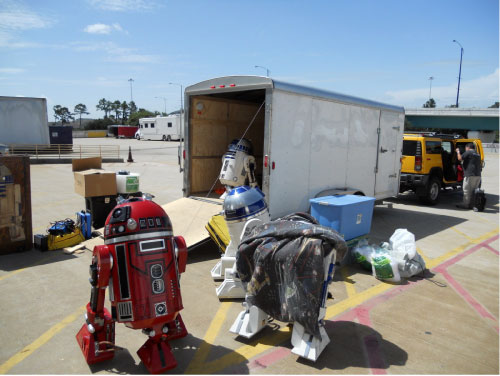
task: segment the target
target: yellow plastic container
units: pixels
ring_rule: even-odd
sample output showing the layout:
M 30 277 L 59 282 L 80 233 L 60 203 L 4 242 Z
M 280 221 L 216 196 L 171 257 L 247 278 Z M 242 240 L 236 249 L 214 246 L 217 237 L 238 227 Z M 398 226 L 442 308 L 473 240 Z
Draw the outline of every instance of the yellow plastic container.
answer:
M 212 239 L 218 246 L 221 252 L 224 253 L 230 241 L 229 233 L 224 217 L 221 215 L 214 215 L 210 220 L 205 227 L 209 233 L 209 234 Z
M 66 234 L 62 235 L 48 235 L 48 250 L 55 250 L 76 245 L 80 243 L 85 240 L 80 228 L 75 228 L 75 230 L 71 233 Z

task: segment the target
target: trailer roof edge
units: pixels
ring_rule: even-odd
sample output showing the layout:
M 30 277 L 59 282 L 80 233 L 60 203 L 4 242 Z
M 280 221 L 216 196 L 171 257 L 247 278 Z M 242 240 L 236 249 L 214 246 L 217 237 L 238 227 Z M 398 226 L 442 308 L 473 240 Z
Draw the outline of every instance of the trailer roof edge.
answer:
M 186 87 L 186 93 L 192 93 L 207 94 L 223 92 L 230 92 L 242 86 L 251 89 L 263 89 L 270 88 L 283 91 L 307 95 L 319 98 L 332 99 L 339 102 L 351 104 L 355 104 L 366 107 L 382 108 L 388 110 L 399 112 L 404 114 L 404 107 L 370 100 L 321 89 L 290 83 L 273 79 L 268 77 L 246 75 L 244 76 L 224 76 L 202 81 L 193 85 Z

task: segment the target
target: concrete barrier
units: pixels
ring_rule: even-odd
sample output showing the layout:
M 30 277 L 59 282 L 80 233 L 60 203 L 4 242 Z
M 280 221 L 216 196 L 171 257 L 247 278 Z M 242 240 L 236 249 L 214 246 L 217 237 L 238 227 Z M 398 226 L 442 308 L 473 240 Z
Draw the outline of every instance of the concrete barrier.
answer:
M 87 131 L 87 137 L 92 138 L 106 137 L 107 135 L 107 131 L 103 130 L 98 130 L 94 131 Z

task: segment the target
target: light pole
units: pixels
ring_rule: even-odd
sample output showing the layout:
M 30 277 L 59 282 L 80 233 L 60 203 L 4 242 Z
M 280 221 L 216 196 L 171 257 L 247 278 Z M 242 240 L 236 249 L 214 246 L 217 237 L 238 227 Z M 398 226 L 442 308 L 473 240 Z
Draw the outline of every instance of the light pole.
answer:
M 133 102 L 132 87 L 132 82 L 133 82 L 135 81 L 131 78 L 127 81 L 130 82 L 131 99 L 131 102 Z
M 459 93 L 460 87 L 461 73 L 462 59 L 464 50 L 462 46 L 457 40 L 453 40 L 453 42 L 457 43 L 460 46 L 461 50 L 460 64 L 459 71 L 458 86 L 457 91 L 456 108 L 460 107 L 459 106 Z
M 165 112 L 164 110 L 165 114 L 166 115 L 167 115 L 166 104 L 166 98 L 164 97 L 160 97 L 156 96 L 155 98 L 159 99 L 163 99 L 164 101 L 164 106 Z
M 257 65 L 256 65 L 253 67 L 258 68 L 266 69 L 266 74 L 268 78 L 269 76 L 270 70 L 266 67 Z
M 175 85 L 180 86 L 180 93 L 181 105 L 181 109 L 180 114 L 182 117 L 183 109 L 183 85 L 178 83 L 169 82 L 169 85 Z
M 430 77 L 429 78 L 430 84 L 429 97 L 429 101 L 430 103 L 431 96 L 432 80 L 435 78 L 432 76 Z

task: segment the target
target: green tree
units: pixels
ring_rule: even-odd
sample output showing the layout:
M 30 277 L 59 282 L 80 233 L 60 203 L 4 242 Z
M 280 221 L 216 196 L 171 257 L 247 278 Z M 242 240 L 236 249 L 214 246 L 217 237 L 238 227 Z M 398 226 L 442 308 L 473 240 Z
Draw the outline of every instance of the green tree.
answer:
M 126 101 L 123 101 L 120 106 L 122 117 L 122 122 L 121 124 L 123 125 L 127 119 L 128 118 L 129 110 L 130 109 L 129 106 Z
M 61 120 L 61 125 L 64 125 L 64 123 L 69 123 L 70 120 L 74 120 L 73 114 L 71 113 L 67 107 L 63 107 L 59 105 L 55 105 L 53 108 L 54 112 L 54 117 L 57 124 L 57 120 Z
M 61 111 L 62 106 L 58 105 L 54 105 L 56 106 L 53 106 L 54 116 L 55 123 L 57 124 L 57 121 L 60 120 L 60 116 L 59 115 Z
M 129 105 L 130 114 L 132 114 L 138 111 L 137 107 L 134 101 L 130 101 L 132 102 L 129 102 L 128 107 Z
M 107 100 L 104 98 L 103 98 L 99 100 L 98 105 L 96 105 L 96 109 L 104 112 L 105 113 L 104 118 L 108 118 L 108 114 L 111 110 L 111 102 Z
M 75 114 L 79 114 L 79 125 L 81 129 L 81 122 L 82 114 L 89 114 L 89 113 L 85 104 L 79 103 L 81 104 L 77 104 L 74 108 L 74 112 Z
M 434 108 L 436 107 L 436 103 L 434 99 L 432 98 L 430 98 L 423 106 L 423 108 Z
M 494 104 L 488 107 L 489 108 L 499 108 L 499 102 L 495 102 Z
M 134 126 L 138 126 L 140 117 L 141 118 L 150 117 L 154 117 L 156 113 L 141 108 L 137 111 L 133 113 L 131 113 L 128 122 L 128 124 Z
M 111 103 L 111 111 L 115 112 L 115 119 L 118 120 L 119 120 L 121 112 L 121 103 L 119 100 L 115 100 L 115 101 Z

